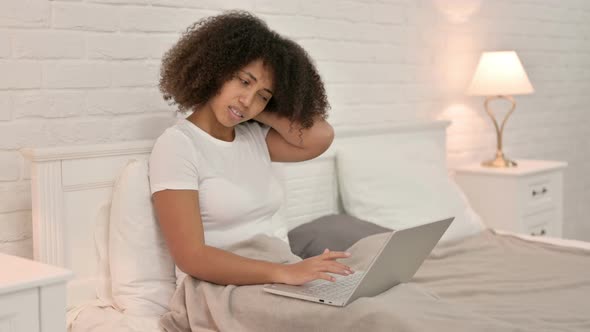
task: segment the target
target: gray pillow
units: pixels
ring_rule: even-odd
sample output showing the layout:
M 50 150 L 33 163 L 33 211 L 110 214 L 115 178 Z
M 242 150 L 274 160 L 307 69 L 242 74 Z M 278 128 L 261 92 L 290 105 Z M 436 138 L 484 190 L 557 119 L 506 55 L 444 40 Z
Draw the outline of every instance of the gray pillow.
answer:
M 390 232 L 393 230 L 344 214 L 324 216 L 299 226 L 288 232 L 288 236 L 292 252 L 303 259 L 322 254 L 326 247 L 331 251 L 345 251 L 351 246 L 359 240 L 367 236 L 379 233 Z

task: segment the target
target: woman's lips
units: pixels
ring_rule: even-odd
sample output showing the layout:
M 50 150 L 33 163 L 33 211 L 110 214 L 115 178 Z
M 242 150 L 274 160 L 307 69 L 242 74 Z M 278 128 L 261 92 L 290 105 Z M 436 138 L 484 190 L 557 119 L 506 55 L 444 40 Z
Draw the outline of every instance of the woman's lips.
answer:
M 241 116 L 236 110 L 231 107 L 228 107 L 228 110 L 232 117 L 236 118 L 234 119 L 240 120 L 244 118 L 242 114 Z

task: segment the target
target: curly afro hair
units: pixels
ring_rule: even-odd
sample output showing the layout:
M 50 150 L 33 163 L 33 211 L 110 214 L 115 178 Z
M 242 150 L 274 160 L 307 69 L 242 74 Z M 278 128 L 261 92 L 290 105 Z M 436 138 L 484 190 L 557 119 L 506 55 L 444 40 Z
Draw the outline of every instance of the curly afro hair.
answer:
M 283 37 L 270 29 L 264 21 L 245 11 L 227 11 L 219 15 L 207 17 L 189 26 L 174 46 L 164 54 L 161 67 L 159 87 L 166 101 L 172 100 L 169 105 L 177 104 L 180 112 L 192 111 L 194 107 L 204 103 L 217 94 L 224 83 L 232 78 L 237 71 L 253 61 L 261 59 L 274 76 L 273 96 L 267 104 L 265 111 L 274 112 L 300 123 L 302 128 L 310 128 L 318 115 L 325 120 L 329 106 L 323 83 L 310 57 L 304 49 L 292 40 Z

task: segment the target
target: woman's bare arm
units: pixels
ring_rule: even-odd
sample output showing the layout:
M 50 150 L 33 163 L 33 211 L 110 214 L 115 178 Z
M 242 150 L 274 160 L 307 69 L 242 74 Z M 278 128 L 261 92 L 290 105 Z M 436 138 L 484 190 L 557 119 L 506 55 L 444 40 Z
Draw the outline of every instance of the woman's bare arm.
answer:
M 169 250 L 176 264 L 182 271 L 199 279 L 222 285 L 232 284 L 237 285 L 276 283 L 300 284 L 307 281 L 320 278 L 329 280 L 330 276 L 323 272 L 331 272 L 345 275 L 346 266 L 335 261 L 336 258 L 342 258 L 346 257 L 343 253 L 331 252 L 308 260 L 303 264 L 294 264 L 286 265 L 251 259 L 243 257 L 221 249 L 205 245 L 203 229 L 198 200 L 198 190 L 163 190 L 152 194 L 155 211 L 158 221 Z M 149 264 L 149 260 L 144 263 Z
M 271 127 L 269 132 L 266 137 L 266 141 L 271 159 L 273 162 L 297 162 L 312 159 L 318 156 L 327 150 L 332 143 L 335 135 L 333 128 L 328 122 L 320 117 L 316 118 L 312 127 L 307 129 L 302 129 L 301 125 L 296 122 L 292 123 L 288 118 L 279 116 L 275 113 L 264 111 L 257 115 L 254 119 Z

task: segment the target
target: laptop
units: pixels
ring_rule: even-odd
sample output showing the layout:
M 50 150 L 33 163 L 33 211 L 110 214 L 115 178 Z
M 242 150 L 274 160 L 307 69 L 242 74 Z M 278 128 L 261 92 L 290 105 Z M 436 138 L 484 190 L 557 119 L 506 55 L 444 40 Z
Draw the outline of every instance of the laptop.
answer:
M 408 282 L 414 275 L 450 225 L 455 217 L 445 219 L 393 231 L 387 238 L 382 246 L 365 271 L 356 271 L 352 274 L 345 276 L 329 273 L 337 279 L 333 282 L 319 279 L 298 286 L 283 284 L 268 284 L 262 289 L 270 293 L 330 305 L 343 307 L 360 297 L 371 297 L 381 293 L 400 283 Z

